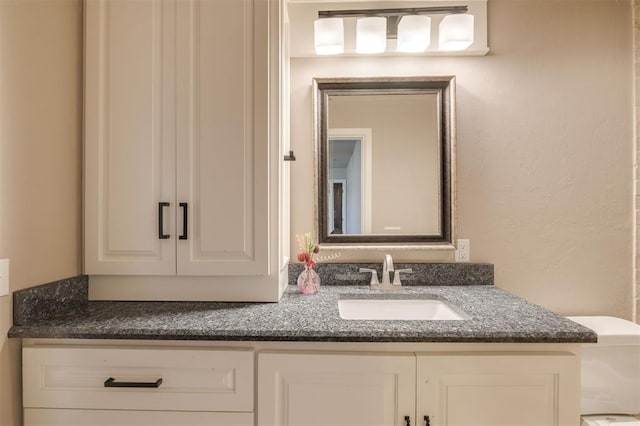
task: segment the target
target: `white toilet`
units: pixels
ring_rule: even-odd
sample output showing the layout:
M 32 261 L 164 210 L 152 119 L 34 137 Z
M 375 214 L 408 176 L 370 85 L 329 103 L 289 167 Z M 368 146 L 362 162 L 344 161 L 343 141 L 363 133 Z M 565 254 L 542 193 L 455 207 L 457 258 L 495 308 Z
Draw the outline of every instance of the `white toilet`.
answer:
M 568 318 L 593 330 L 598 336 L 598 343 L 582 345 L 581 399 L 582 426 L 640 426 L 640 420 L 633 416 L 640 413 L 640 325 L 619 318 L 596 316 L 567 317 Z

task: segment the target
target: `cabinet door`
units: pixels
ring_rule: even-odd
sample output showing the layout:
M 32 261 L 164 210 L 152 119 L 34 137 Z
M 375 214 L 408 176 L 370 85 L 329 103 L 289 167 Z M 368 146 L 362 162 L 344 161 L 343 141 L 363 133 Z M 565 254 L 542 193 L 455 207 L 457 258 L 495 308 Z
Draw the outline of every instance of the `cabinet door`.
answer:
M 176 219 L 172 210 L 175 206 L 175 122 L 174 118 L 175 82 L 171 65 L 175 60 L 175 0 L 97 0 L 85 2 L 85 156 L 84 160 L 85 192 L 85 274 L 175 275 L 175 231 L 171 221 Z M 164 209 L 164 232 L 171 235 L 169 239 L 159 239 L 159 202 L 171 203 L 170 207 Z
M 141 426 L 217 426 L 253 426 L 254 413 L 224 413 L 202 412 L 178 412 L 160 411 L 156 412 L 146 411 L 94 410 L 46 409 L 24 409 L 24 426 L 112 426 L 116 425 Z
M 579 403 L 578 358 L 571 354 L 543 355 L 463 355 L 418 355 L 417 368 L 417 420 L 422 420 L 425 415 L 429 416 L 431 426 L 539 426 L 561 425 L 574 426 L 579 424 Z
M 262 426 L 346 426 L 405 425 L 405 416 L 409 416 L 413 425 L 415 406 L 415 357 L 411 355 L 280 354 L 276 353 L 259 354 L 258 397 L 258 424 Z
M 268 224 L 270 220 L 268 198 L 269 125 L 268 88 L 269 65 L 268 0 L 186 0 L 178 2 L 177 37 L 177 118 L 177 187 L 179 203 L 188 203 L 188 208 L 178 212 L 179 233 L 184 234 L 183 216 L 188 209 L 188 231 L 185 239 L 178 240 L 177 269 L 179 275 L 268 275 Z

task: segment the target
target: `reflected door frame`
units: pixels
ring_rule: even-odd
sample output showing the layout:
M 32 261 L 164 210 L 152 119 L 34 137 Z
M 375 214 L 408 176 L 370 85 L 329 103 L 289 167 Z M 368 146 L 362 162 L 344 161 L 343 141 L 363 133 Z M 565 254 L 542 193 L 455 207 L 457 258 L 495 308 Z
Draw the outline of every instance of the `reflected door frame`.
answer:
M 361 234 L 371 234 L 372 230 L 372 128 L 331 128 L 327 130 L 327 138 L 328 142 L 335 140 L 359 140 L 361 144 L 361 180 L 362 184 L 361 193 Z
M 334 184 L 340 184 L 342 188 L 341 201 L 341 233 L 345 233 L 348 228 L 347 217 L 347 179 L 329 179 L 328 192 L 329 190 L 328 203 L 329 207 L 328 216 L 328 221 L 327 225 L 329 230 L 334 229 L 335 213 L 335 203 Z

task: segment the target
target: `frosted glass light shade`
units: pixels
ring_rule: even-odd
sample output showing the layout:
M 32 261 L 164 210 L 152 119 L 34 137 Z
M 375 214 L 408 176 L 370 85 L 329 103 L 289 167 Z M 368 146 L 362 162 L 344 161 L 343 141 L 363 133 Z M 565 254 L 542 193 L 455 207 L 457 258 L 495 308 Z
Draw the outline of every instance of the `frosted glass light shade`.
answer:
M 343 20 L 340 18 L 326 18 L 324 19 L 318 19 L 314 21 L 314 45 L 316 54 L 321 55 L 330 55 L 344 53 L 344 31 Z
M 366 54 L 382 53 L 386 48 L 386 30 L 387 20 L 383 17 L 367 17 L 357 19 L 356 32 L 356 52 Z
M 397 42 L 397 50 L 401 52 L 422 52 L 426 50 L 430 43 L 431 23 L 431 18 L 427 16 L 417 15 L 408 15 L 402 17 L 398 25 Z
M 446 16 L 441 22 L 439 28 L 439 49 L 445 51 L 454 51 L 463 50 L 469 47 L 474 42 L 474 19 L 473 15 L 467 14 L 456 14 Z

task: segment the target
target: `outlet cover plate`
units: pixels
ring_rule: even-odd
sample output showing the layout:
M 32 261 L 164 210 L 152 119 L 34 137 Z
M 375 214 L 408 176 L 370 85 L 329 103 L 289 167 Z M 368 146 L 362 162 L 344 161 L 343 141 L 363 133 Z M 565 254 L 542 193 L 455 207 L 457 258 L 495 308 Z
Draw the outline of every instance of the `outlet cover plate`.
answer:
M 455 253 L 455 262 L 470 262 L 470 240 L 466 239 L 457 239 L 457 247 Z
M 5 296 L 9 294 L 9 259 L 2 259 L 0 262 L 0 296 Z

